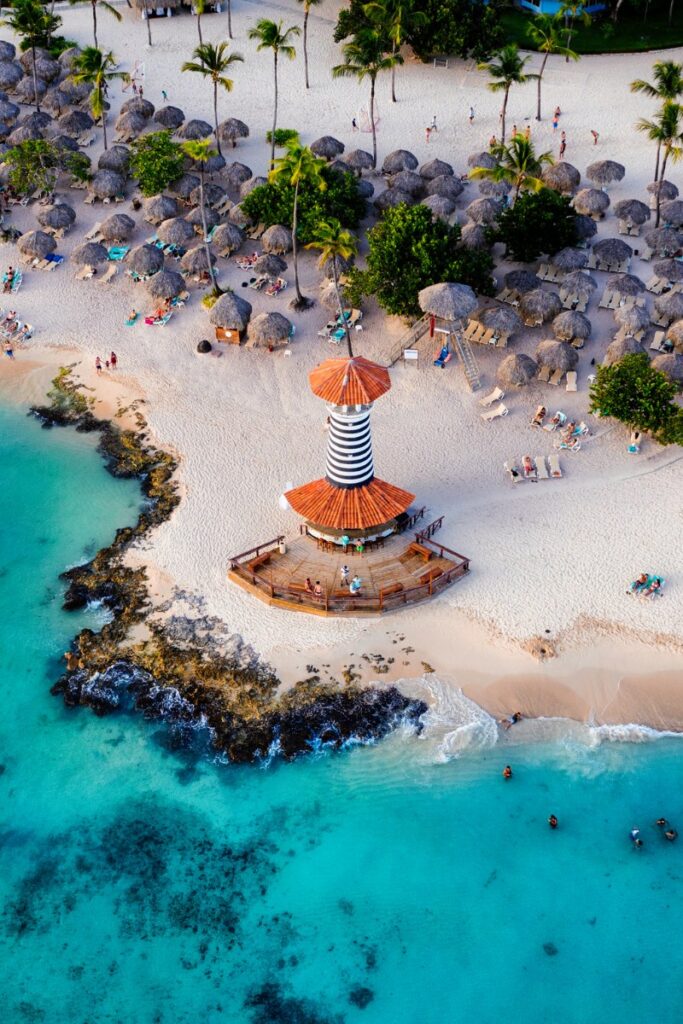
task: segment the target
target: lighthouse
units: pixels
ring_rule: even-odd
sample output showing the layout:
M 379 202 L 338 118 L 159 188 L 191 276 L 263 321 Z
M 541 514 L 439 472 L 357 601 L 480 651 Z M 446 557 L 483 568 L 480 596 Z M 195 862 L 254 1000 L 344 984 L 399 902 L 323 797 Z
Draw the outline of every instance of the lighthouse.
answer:
M 391 385 L 387 369 L 362 357 L 327 360 L 310 372 L 309 381 L 312 392 L 327 403 L 329 427 L 324 477 L 288 491 L 285 496 L 291 507 L 305 519 L 309 534 L 338 543 L 343 536 L 368 539 L 387 535 L 395 531 L 399 517 L 403 515 L 414 500 L 415 495 L 375 477 L 370 418 L 373 403 L 388 391 Z

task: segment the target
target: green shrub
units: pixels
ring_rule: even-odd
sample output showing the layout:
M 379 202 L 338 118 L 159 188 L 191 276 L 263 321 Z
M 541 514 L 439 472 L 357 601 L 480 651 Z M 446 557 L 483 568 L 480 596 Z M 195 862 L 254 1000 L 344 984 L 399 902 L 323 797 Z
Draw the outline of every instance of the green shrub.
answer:
M 162 130 L 145 135 L 133 141 L 131 145 L 130 167 L 133 174 L 138 180 L 141 192 L 145 196 L 157 195 L 182 176 L 183 172 L 184 157 L 180 145 L 172 140 L 170 131 Z
M 302 181 L 299 192 L 298 217 L 299 225 L 297 238 L 304 245 L 312 239 L 315 227 L 320 221 L 338 220 L 346 227 L 355 229 L 366 213 L 366 201 L 359 196 L 355 177 L 349 173 L 341 173 L 325 167 L 321 173 L 327 187 L 323 191 Z M 257 187 L 240 204 L 245 212 L 255 223 L 292 225 L 294 187 L 284 180 L 280 179 Z
M 571 207 L 569 199 L 552 189 L 545 188 L 536 193 L 527 192 L 520 195 L 513 206 L 504 210 L 500 217 L 496 238 L 505 244 L 507 255 L 516 261 L 531 262 L 542 254 L 554 254 L 564 247 L 576 245 L 578 238 L 575 213 Z
M 590 391 L 590 411 L 599 415 L 611 417 L 625 423 L 628 427 L 649 433 L 662 444 L 672 443 L 683 444 L 683 411 L 674 401 L 678 388 L 665 374 L 652 367 L 646 354 L 630 354 L 611 366 L 599 366 Z

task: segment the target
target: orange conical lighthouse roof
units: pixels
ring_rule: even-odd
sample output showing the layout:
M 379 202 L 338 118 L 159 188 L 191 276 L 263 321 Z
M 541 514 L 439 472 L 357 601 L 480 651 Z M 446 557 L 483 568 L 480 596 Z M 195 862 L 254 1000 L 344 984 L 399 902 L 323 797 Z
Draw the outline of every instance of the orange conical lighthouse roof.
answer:
M 391 389 L 391 385 L 388 369 L 360 356 L 351 358 L 328 359 L 313 369 L 309 375 L 310 386 L 313 393 L 318 397 L 331 404 L 338 406 L 350 406 L 371 404 Z

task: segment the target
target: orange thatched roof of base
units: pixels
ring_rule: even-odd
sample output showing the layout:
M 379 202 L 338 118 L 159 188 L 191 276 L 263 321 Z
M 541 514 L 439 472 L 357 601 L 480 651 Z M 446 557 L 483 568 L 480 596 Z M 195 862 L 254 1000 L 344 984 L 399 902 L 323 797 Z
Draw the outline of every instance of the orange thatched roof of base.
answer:
M 317 525 L 335 529 L 364 529 L 384 524 L 406 511 L 414 500 L 415 495 L 376 478 L 361 487 L 347 489 L 336 487 L 323 478 L 286 492 L 285 496 L 292 508 L 308 521 Z
M 388 369 L 362 357 L 355 358 L 331 359 L 326 360 L 310 372 L 309 379 L 311 389 L 315 395 L 329 403 L 340 406 L 348 406 L 370 404 L 387 392 L 391 386 Z

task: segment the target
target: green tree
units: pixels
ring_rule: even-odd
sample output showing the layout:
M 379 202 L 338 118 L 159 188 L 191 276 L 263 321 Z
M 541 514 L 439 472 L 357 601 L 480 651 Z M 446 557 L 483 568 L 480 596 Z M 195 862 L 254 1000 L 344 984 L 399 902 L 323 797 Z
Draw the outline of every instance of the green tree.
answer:
M 20 195 L 30 195 L 37 191 L 51 193 L 54 189 L 60 169 L 60 153 L 51 142 L 41 139 L 22 142 L 8 151 L 2 158 L 9 168 L 8 180 L 13 189 Z
M 662 150 L 661 171 L 661 179 L 664 180 L 668 161 L 675 163 L 683 156 L 683 106 L 671 101 L 665 101 L 657 117 L 653 120 L 642 119 L 637 122 L 636 128 L 647 135 L 650 140 L 656 142 L 658 151 Z M 655 227 L 659 227 L 661 210 L 661 194 L 659 189 L 656 194 L 656 212 Z
M 274 107 L 272 133 L 270 166 L 272 169 L 275 158 L 274 151 L 275 147 L 274 138 L 277 125 L 278 95 L 278 63 L 280 54 L 288 59 L 293 60 L 296 55 L 296 51 L 290 40 L 301 34 L 298 26 L 292 26 L 283 31 L 282 21 L 276 23 L 267 19 L 260 19 L 255 26 L 249 29 L 248 38 L 257 41 L 257 51 L 272 49 L 274 61 Z
M 631 82 L 630 87 L 632 92 L 642 93 L 649 97 L 663 102 L 670 101 L 676 102 L 683 94 L 683 66 L 673 61 L 659 61 L 654 64 L 653 69 L 654 83 L 650 83 L 645 80 L 638 79 Z M 658 181 L 661 147 L 661 142 L 657 147 L 654 181 Z
M 98 49 L 97 20 L 97 15 L 98 7 L 108 12 L 119 22 L 122 20 L 122 15 L 113 5 L 105 0 L 89 0 L 91 5 L 93 24 L 94 47 Z M 69 0 L 70 5 L 80 4 L 83 0 Z
M 70 175 L 75 182 L 84 183 L 90 180 L 91 176 L 91 162 L 89 157 L 81 151 L 75 152 L 68 150 L 64 150 L 60 155 L 60 162 L 63 170 Z
M 551 152 L 536 154 L 532 141 L 523 134 L 518 133 L 513 136 L 508 145 L 501 143 L 492 148 L 492 155 L 499 161 L 494 168 L 477 167 L 469 172 L 469 177 L 476 180 L 481 179 L 509 182 L 514 188 L 514 196 L 516 201 L 521 190 L 537 192 L 546 187 L 541 177 L 544 165 L 554 163 Z
M 456 281 L 468 284 L 479 293 L 491 295 L 493 262 L 488 252 L 466 250 L 459 247 L 460 229 L 432 219 L 431 210 L 421 205 L 409 207 L 402 204 L 385 212 L 382 218 L 368 234 L 367 270 L 353 268 L 349 276 L 349 290 L 355 301 L 363 295 L 374 295 L 381 307 L 389 313 L 408 317 L 419 315 L 418 293 L 423 288 L 442 281 Z
M 664 374 L 652 367 L 646 354 L 630 354 L 611 366 L 598 366 L 595 380 L 590 388 L 590 411 L 601 416 L 615 418 L 630 428 L 650 433 L 655 440 L 666 443 L 678 432 L 678 444 L 683 440 L 680 433 L 680 410 L 674 401 L 678 386 Z
M 578 238 L 575 213 L 570 205 L 570 199 L 552 189 L 544 188 L 538 192 L 523 192 L 513 206 L 503 211 L 499 218 L 495 238 L 506 245 L 506 255 L 515 261 L 530 262 L 542 254 L 552 254 L 563 248 L 576 245 Z
M 202 224 L 202 239 L 206 257 L 207 266 L 211 281 L 214 295 L 217 291 L 217 282 L 214 268 L 212 264 L 205 213 L 204 190 L 205 164 L 211 157 L 217 155 L 208 140 L 187 140 L 180 145 L 181 152 L 196 164 L 199 175 L 200 185 L 200 208 Z
M 142 194 L 148 197 L 160 194 L 171 184 L 182 176 L 184 160 L 180 145 L 172 140 L 170 131 L 162 130 L 141 136 L 132 142 L 130 162 L 131 171 L 138 181 Z
M 40 102 L 38 93 L 37 76 L 35 64 L 36 60 L 36 47 L 44 43 L 51 34 L 61 23 L 61 18 L 51 15 L 46 11 L 38 0 L 15 0 L 12 8 L 7 17 L 3 19 L 1 23 L 11 29 L 26 45 L 26 49 L 30 48 L 32 57 L 32 69 L 36 110 L 40 113 Z
M 316 188 L 323 192 L 328 186 L 321 173 L 326 164 L 323 159 L 316 157 L 308 147 L 303 146 L 297 140 L 287 144 L 285 155 L 276 160 L 269 176 L 271 181 L 283 180 L 293 189 L 292 224 L 292 237 L 295 284 L 295 297 L 293 308 L 304 309 L 311 305 L 311 301 L 303 296 L 300 289 L 298 269 L 298 216 L 300 187 L 304 183 L 310 188 Z
M 537 109 L 536 120 L 541 121 L 541 97 L 542 81 L 548 59 L 551 54 L 562 55 L 577 62 L 580 58 L 579 54 L 569 48 L 568 41 L 569 30 L 561 25 L 558 18 L 543 14 L 538 14 L 527 26 L 527 33 L 538 51 L 544 54 L 537 80 Z
M 321 0 L 298 0 L 298 2 L 303 4 L 304 10 L 303 33 L 303 47 L 305 74 L 305 85 L 306 89 L 310 89 L 309 78 L 308 53 L 308 22 L 311 8 L 320 4 Z
M 118 80 L 128 80 L 128 73 L 116 71 L 117 61 L 111 52 L 104 53 L 95 47 L 86 47 L 82 52 L 74 58 L 73 67 L 71 78 L 77 84 L 86 84 L 92 87 L 91 100 L 91 108 L 93 116 L 96 121 L 101 118 L 103 130 L 103 137 L 104 149 L 108 148 L 106 117 L 105 95 L 111 82 Z
M 358 249 L 358 241 L 351 232 L 343 228 L 339 221 L 334 219 L 329 221 L 321 221 L 316 226 L 315 235 L 305 247 L 309 249 L 314 248 L 320 250 L 319 266 L 323 267 L 330 261 L 340 317 L 344 325 L 349 358 L 353 358 L 350 329 L 347 319 L 344 315 L 344 308 L 340 294 L 337 265 L 338 260 L 349 260 L 357 255 Z
M 591 24 L 591 17 L 585 9 L 584 3 L 579 0 L 563 0 L 558 12 L 558 16 L 564 19 L 568 32 L 567 43 L 567 47 L 571 47 L 571 43 L 576 21 L 578 20 L 586 27 Z M 566 56 L 566 62 L 569 62 L 569 56 Z
M 227 42 L 222 42 L 215 46 L 210 43 L 199 45 L 193 52 L 194 61 L 183 62 L 181 71 L 199 74 L 211 80 L 213 91 L 213 105 L 215 130 L 218 152 L 222 155 L 218 130 L 218 91 L 219 87 L 228 92 L 232 91 L 234 81 L 226 75 L 234 63 L 243 62 L 243 57 L 237 53 L 229 54 Z
M 407 40 L 411 31 L 426 22 L 426 15 L 416 7 L 416 0 L 373 0 L 365 5 L 365 10 L 375 25 L 380 25 L 387 31 L 391 42 L 391 56 L 395 58 L 401 47 Z M 398 61 L 391 66 L 391 98 L 393 103 L 397 102 L 395 91 L 395 74 Z
M 388 54 L 384 52 L 382 38 L 380 32 L 367 30 L 357 36 L 354 40 L 343 47 L 344 63 L 333 67 L 332 71 L 333 77 L 355 77 L 360 83 L 367 77 L 370 81 L 370 97 L 369 112 L 373 143 L 373 167 L 376 167 L 377 161 L 376 125 L 374 116 L 376 80 L 379 74 L 392 68 L 403 60 L 400 54 Z
M 520 57 L 518 46 L 514 43 L 509 43 L 498 51 L 494 60 L 487 63 L 481 63 L 477 66 L 482 70 L 487 71 L 492 80 L 488 85 L 489 89 L 494 92 L 503 91 L 502 120 L 502 141 L 505 142 L 506 128 L 506 114 L 509 95 L 512 84 L 522 84 L 539 76 L 535 74 L 525 73 L 524 69 L 530 57 Z

